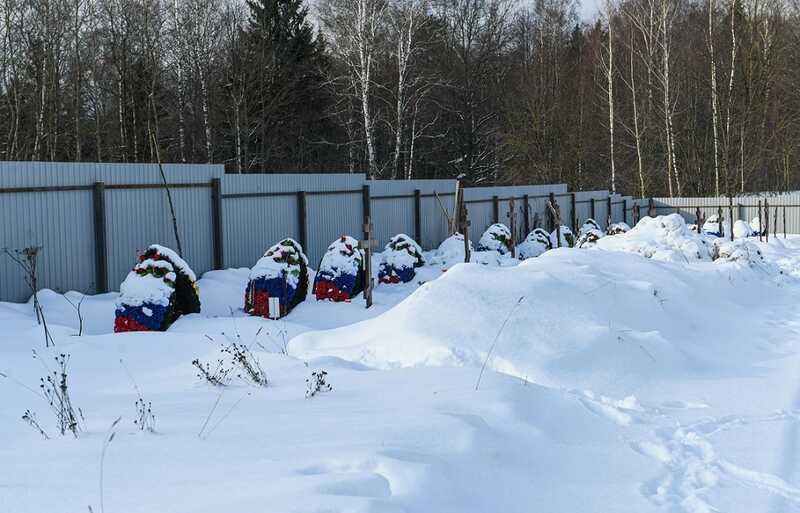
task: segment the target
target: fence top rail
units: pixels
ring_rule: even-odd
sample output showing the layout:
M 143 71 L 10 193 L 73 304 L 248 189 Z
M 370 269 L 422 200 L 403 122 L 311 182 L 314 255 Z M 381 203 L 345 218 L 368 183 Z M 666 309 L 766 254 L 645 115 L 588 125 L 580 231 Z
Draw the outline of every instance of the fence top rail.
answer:
M 59 185 L 54 186 L 40 186 L 0 188 L 0 194 L 48 192 L 87 191 L 92 190 L 94 185 Z M 106 190 L 122 190 L 155 189 L 162 188 L 166 185 L 162 183 L 118 184 L 107 184 L 103 182 L 95 182 L 102 183 Z M 211 182 L 197 182 L 195 183 L 169 183 L 165 186 L 172 189 L 179 188 L 211 188 Z

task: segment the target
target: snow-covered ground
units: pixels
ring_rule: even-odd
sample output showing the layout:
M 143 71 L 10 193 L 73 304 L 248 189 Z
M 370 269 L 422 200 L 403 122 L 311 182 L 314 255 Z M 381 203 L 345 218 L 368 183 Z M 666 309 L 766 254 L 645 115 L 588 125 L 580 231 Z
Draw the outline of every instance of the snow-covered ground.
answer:
M 360 299 L 349 303 L 316 302 L 311 295 L 282 321 L 245 316 L 241 311 L 249 268 L 208 272 L 198 281 L 203 312 L 181 318 L 165 333 L 112 333 L 116 293 L 87 297 L 82 304 L 84 334 L 77 337 L 78 319 L 74 307 L 79 294 L 39 293 L 57 347 L 47 349 L 30 304 L 0 304 L 0 513 L 106 512 L 512 512 L 787 512 L 800 511 L 800 238 L 751 243 L 764 259 L 690 258 L 700 246 L 713 255 L 714 244 L 675 228 L 673 218 L 659 225 L 669 232 L 648 234 L 642 229 L 602 240 L 592 249 L 557 249 L 515 265 L 456 264 L 445 271 L 440 265 L 425 265 L 411 284 L 378 285 L 371 310 Z M 249 344 L 270 382 L 266 388 L 251 386 L 234 377 L 226 388 L 212 387 L 199 380 L 192 359 L 215 363 L 228 338 Z M 83 417 L 79 438 L 59 435 L 47 402 L 39 394 L 39 379 L 55 368 L 54 355 L 69 354 L 70 396 Z M 142 432 L 135 426 L 137 389 L 155 413 L 155 432 Z M 305 399 L 307 377 L 323 369 L 333 390 Z M 28 408 L 36 414 L 47 440 L 20 419 Z

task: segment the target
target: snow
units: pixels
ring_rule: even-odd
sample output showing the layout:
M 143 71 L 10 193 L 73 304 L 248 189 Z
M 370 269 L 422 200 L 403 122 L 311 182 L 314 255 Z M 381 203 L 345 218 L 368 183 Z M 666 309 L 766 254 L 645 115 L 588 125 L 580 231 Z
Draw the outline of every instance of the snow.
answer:
M 733 232 L 735 238 L 744 238 L 753 236 L 753 231 L 749 224 L 741 220 L 734 221 Z
M 502 223 L 495 223 L 488 227 L 479 240 L 477 249 L 479 252 L 486 251 L 495 251 L 503 255 L 509 253 L 511 249 L 511 241 L 512 235 L 510 229 Z
M 591 228 L 591 224 L 590 226 L 584 225 L 581 230 L 580 234 L 576 243 L 576 247 L 581 248 L 586 248 L 593 247 L 599 239 L 605 235 L 598 229 Z
M 296 265 L 291 263 L 291 260 L 302 260 L 307 265 L 308 261 L 299 243 L 293 239 L 287 238 L 269 248 L 265 253 L 263 257 L 258 260 L 252 269 L 250 275 L 250 282 L 262 278 L 268 279 L 281 278 L 286 272 L 286 283 L 292 287 L 297 287 L 300 278 L 300 274 L 299 270 L 291 269 Z M 283 261 L 284 253 L 289 260 Z
M 438 248 L 430 253 L 428 260 L 432 265 L 440 265 L 444 267 L 449 267 L 458 263 L 462 263 L 465 261 L 464 242 L 464 236 L 459 233 L 455 233 L 447 238 L 440 244 Z M 470 253 L 474 251 L 472 242 L 469 241 Z
M 342 236 L 329 246 L 320 263 L 320 271 L 324 271 L 335 277 L 342 274 L 355 275 L 358 273 L 363 259 L 363 251 L 358 248 L 358 240 L 350 236 Z
M 702 227 L 702 231 L 709 234 L 717 236 L 722 236 L 730 233 L 730 229 L 731 229 L 729 220 L 723 220 L 722 225 L 723 231 L 720 231 L 720 224 L 718 215 L 710 215 L 704 223 Z
M 418 267 L 424 263 L 423 251 L 419 244 L 406 234 L 398 234 L 391 238 L 389 242 L 385 245 L 384 250 L 380 256 L 380 265 L 388 268 L 397 270 Z M 462 260 L 463 258 L 463 238 L 462 240 Z
M 437 261 L 448 247 L 429 253 L 413 282 L 376 286 L 373 307 L 366 310 L 360 296 L 349 303 L 304 301 L 278 322 L 241 313 L 242 295 L 253 270 L 244 268 L 208 272 L 198 281 L 202 312 L 183 316 L 165 332 L 112 333 L 117 293 L 89 296 L 43 290 L 39 296 L 57 347 L 47 349 L 31 304 L 0 303 L 0 441 L 0 512 L 28 513 L 71 511 L 177 512 L 255 511 L 306 512 L 530 512 L 569 513 L 592 511 L 631 513 L 724 511 L 731 513 L 794 511 L 800 508 L 800 474 L 796 449 L 800 443 L 800 345 L 800 238 L 730 241 L 693 234 L 675 217 L 646 218 L 626 234 L 603 237 L 592 250 L 558 248 L 518 263 L 505 257 L 495 266 Z M 70 354 L 69 379 L 72 402 L 82 410 L 84 430 L 77 438 L 58 436 L 48 404 L 37 394 L 39 380 L 58 353 Z M 227 356 L 219 347 L 231 339 L 249 346 L 269 378 L 269 387 L 252 387 L 234 376 L 228 387 L 216 388 L 199 381 L 191 361 L 213 362 Z M 155 433 L 141 432 L 135 425 L 137 388 L 156 414 Z M 306 399 L 306 379 L 323 370 L 332 389 Z M 49 441 L 20 420 L 27 408 L 36 413 Z M 83 319 L 83 333 L 78 337 L 78 301 Z M 705 248 L 706 258 L 695 257 L 694 246 Z
M 596 230 L 600 231 L 600 227 L 598 223 L 592 218 L 587 218 L 583 225 L 579 228 L 579 236 L 592 230 Z
M 759 217 L 754 217 L 750 223 L 750 226 L 752 230 L 756 235 L 759 233 L 763 233 L 763 230 L 761 221 Z
M 170 299 L 175 291 L 174 287 L 168 283 L 163 279 L 150 274 L 142 275 L 137 274 L 135 271 L 131 271 L 120 286 L 120 295 L 117 305 L 140 306 L 147 303 L 165 306 L 169 304 Z M 174 283 L 174 273 L 170 273 L 172 276 L 172 283 Z
M 630 231 L 631 227 L 627 223 L 623 222 L 618 222 L 616 223 L 612 223 L 607 229 L 606 233 L 609 235 L 616 235 L 625 233 Z
M 176 270 L 183 273 L 193 282 L 197 281 L 197 277 L 190 267 L 176 252 L 171 249 L 161 245 L 155 244 L 148 247 L 148 250 L 155 250 L 160 254 L 170 260 Z
M 656 260 L 675 262 L 688 262 L 700 260 L 711 260 L 711 255 L 709 249 L 711 239 L 707 236 L 695 233 L 688 229 L 683 218 L 676 213 L 664 216 L 642 218 L 636 226 L 626 233 L 610 237 L 604 237 L 595 244 L 597 248 L 609 251 L 618 251 L 635 253 Z
M 522 260 L 539 256 L 550 248 L 549 234 L 541 228 L 536 228 L 528 234 L 524 241 L 517 246 L 517 251 L 518 257 Z
M 560 230 L 554 230 L 550 235 L 550 244 L 552 248 L 563 247 L 573 247 L 575 243 L 575 238 L 570 228 L 564 225 L 560 225 Z M 559 237 L 559 232 L 560 234 L 560 240 Z

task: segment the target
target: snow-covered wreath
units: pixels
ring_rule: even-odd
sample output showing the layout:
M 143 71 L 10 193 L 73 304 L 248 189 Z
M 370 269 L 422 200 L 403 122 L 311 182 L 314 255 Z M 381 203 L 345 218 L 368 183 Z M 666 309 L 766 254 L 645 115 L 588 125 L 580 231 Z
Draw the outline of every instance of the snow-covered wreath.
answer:
M 114 332 L 142 331 L 164 331 L 181 315 L 200 312 L 200 303 L 195 274 L 184 260 L 171 249 L 158 245 L 151 245 L 138 259 L 137 263 L 120 286 L 120 295 L 116 304 Z
M 543 228 L 536 228 L 530 232 L 522 243 L 517 246 L 517 255 L 520 260 L 523 260 L 539 256 L 551 248 L 551 243 L 549 234 Z
M 477 251 L 496 251 L 502 255 L 510 253 L 512 248 L 512 235 L 510 229 L 502 223 L 496 223 L 489 226 L 478 241 Z
M 628 232 L 631 228 L 627 223 L 623 222 L 619 222 L 617 223 L 613 223 L 609 225 L 606 231 L 606 234 L 611 236 L 616 235 L 620 235 Z
M 597 241 L 604 236 L 603 232 L 601 231 L 598 223 L 593 218 L 587 218 L 583 225 L 581 227 L 579 231 L 576 247 L 585 248 L 594 246 Z
M 358 247 L 358 242 L 355 238 L 343 235 L 329 246 L 320 263 L 318 271 L 314 281 L 313 291 L 317 300 L 329 299 L 335 301 L 346 301 L 351 299 L 363 290 L 364 253 Z
M 407 283 L 414 279 L 416 272 L 416 268 L 420 267 L 425 264 L 421 247 L 410 236 L 403 234 L 398 234 L 391 238 L 386 245 L 380 261 L 378 276 L 379 282 L 388 284 L 395 283 Z
M 308 261 L 300 244 L 291 238 L 287 238 L 270 248 L 251 270 L 245 294 L 245 311 L 251 314 L 266 317 L 281 317 L 287 314 L 296 306 L 305 299 L 308 289 Z M 270 311 L 269 301 L 270 297 L 279 299 L 280 311 L 276 312 Z
M 571 229 L 564 225 L 560 225 L 560 240 L 558 237 L 559 230 L 555 230 L 550 234 L 551 248 L 562 247 L 574 247 L 576 242 L 575 237 Z

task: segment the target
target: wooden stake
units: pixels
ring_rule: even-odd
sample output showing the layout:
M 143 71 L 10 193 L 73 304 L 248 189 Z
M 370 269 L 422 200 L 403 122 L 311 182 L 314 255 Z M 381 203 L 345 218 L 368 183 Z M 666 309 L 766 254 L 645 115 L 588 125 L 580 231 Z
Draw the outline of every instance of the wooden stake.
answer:
M 560 207 L 558 205 L 555 199 L 551 195 L 551 200 L 549 200 L 547 204 L 552 217 L 555 221 L 555 226 L 557 247 L 560 247 L 561 229 Z
M 464 238 L 464 243 L 465 263 L 469 263 L 471 258 L 469 233 L 469 229 L 470 223 L 468 219 L 468 212 L 464 204 L 460 210 L 461 216 L 459 224 L 460 226 L 460 231 Z

